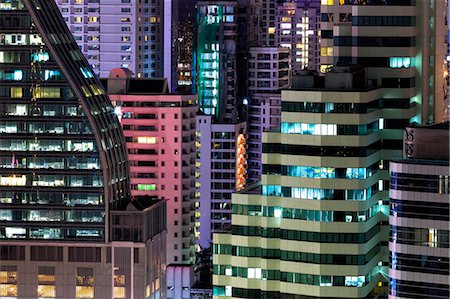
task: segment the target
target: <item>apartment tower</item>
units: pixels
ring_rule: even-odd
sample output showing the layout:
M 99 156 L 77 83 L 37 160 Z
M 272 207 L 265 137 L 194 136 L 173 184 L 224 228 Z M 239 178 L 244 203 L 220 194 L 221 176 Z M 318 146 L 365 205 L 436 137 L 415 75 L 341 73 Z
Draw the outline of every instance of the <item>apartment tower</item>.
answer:
M 113 68 L 128 68 L 138 78 L 167 78 L 170 90 L 175 90 L 177 82 L 176 77 L 178 42 L 178 0 L 139 1 L 135 0 L 103 0 L 99 1 L 77 0 L 55 0 L 72 34 L 97 75 L 106 79 Z
M 108 78 L 102 80 L 116 113 L 119 117 L 126 140 L 130 165 L 130 181 L 132 198 L 143 196 L 151 196 L 167 200 L 168 219 L 167 232 L 170 237 L 167 241 L 167 264 L 192 264 L 194 260 L 194 223 L 193 219 L 195 208 L 195 129 L 196 113 L 198 108 L 196 96 L 172 94 L 168 93 L 168 83 L 166 79 L 133 79 L 130 71 L 126 69 L 113 69 Z

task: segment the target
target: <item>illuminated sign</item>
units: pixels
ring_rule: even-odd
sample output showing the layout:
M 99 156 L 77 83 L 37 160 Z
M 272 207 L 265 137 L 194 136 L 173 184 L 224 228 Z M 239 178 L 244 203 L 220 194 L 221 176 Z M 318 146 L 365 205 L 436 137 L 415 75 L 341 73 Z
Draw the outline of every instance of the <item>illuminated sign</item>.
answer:
M 247 180 L 247 149 L 246 136 L 243 134 L 239 134 L 237 138 L 236 145 L 236 190 L 238 191 L 243 189 L 246 184 Z

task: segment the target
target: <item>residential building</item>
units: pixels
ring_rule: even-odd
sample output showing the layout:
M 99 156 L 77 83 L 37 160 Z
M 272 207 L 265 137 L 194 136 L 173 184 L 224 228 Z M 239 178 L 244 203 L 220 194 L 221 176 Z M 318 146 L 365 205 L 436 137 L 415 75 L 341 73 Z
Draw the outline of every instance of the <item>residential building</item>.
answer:
M 115 0 L 101 1 L 79 0 L 75 1 L 63 0 L 55 0 L 58 5 L 66 23 L 85 56 L 99 77 L 108 77 L 111 70 L 115 68 L 129 68 L 137 78 L 167 78 L 170 90 L 175 90 L 177 82 L 176 78 L 178 31 L 177 23 L 178 9 L 178 0 L 139 1 L 133 0 L 129 1 Z
M 389 272 L 390 280 L 390 289 L 389 298 L 403 298 L 407 297 L 422 298 L 447 298 L 450 292 L 449 251 L 449 199 L 450 188 L 449 177 L 450 173 L 449 156 L 449 122 L 425 127 L 407 127 L 404 136 L 404 159 L 394 159 L 390 164 L 391 179 L 390 190 L 390 235 L 389 242 L 390 264 Z
M 103 79 L 103 83 L 122 125 L 127 145 L 130 164 L 131 184 L 131 193 L 133 197 L 148 195 L 167 200 L 168 219 L 167 232 L 170 237 L 167 241 L 167 264 L 194 264 L 194 223 L 193 219 L 195 210 L 195 164 L 196 143 L 195 129 L 196 113 L 198 108 L 196 96 L 172 94 L 168 93 L 168 82 L 164 79 L 133 79 L 129 70 L 125 69 L 113 69 L 108 79 Z
M 196 73 L 194 86 L 196 87 L 199 100 L 200 110 L 207 115 L 213 115 L 218 122 L 235 122 L 238 118 L 239 111 L 237 111 L 237 66 L 236 62 L 237 40 L 237 0 L 231 0 L 229 1 L 198 1 L 196 9 L 196 26 L 197 30 L 195 51 L 196 59 Z
M 41 0 L 0 0 L 0 135 L 0 278 L 0 297 L 10 298 L 165 298 L 165 221 L 166 209 L 164 201 L 155 201 L 152 197 L 139 198 L 131 203 L 129 164 L 127 157 L 125 139 L 112 106 L 99 81 L 78 47 L 53 1 Z
M 290 70 L 289 49 L 285 48 L 263 47 L 251 47 L 250 51 L 248 84 L 249 94 L 248 117 L 248 131 L 249 137 L 248 141 L 249 149 L 248 173 L 249 177 L 249 181 L 254 181 L 259 180 L 261 176 L 262 136 L 263 131 L 281 124 L 281 95 L 280 90 L 284 88 L 288 88 L 290 84 Z
M 201 248 L 209 248 L 212 242 L 212 233 L 228 229 L 231 222 L 231 194 L 236 191 L 241 189 L 245 186 L 247 178 L 246 173 L 247 164 L 246 131 L 246 122 L 225 124 L 221 123 L 215 123 L 212 116 L 204 115 L 197 115 L 197 143 L 198 147 L 197 161 L 198 183 L 197 189 L 199 206 L 197 210 L 197 219 L 199 229 L 197 237 L 197 242 Z
M 278 47 L 285 47 L 290 49 L 291 67 L 292 73 L 297 72 L 303 69 L 319 70 L 320 60 L 319 30 L 320 20 L 320 0 L 298 0 L 296 1 L 287 1 L 277 6 L 275 28 L 275 45 Z

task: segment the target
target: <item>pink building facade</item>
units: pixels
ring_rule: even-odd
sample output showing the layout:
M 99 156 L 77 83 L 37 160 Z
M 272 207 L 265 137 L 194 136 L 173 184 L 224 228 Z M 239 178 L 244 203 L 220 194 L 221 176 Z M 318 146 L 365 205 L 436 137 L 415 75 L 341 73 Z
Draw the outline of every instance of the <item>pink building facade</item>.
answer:
M 196 150 L 195 141 L 197 101 L 197 96 L 169 94 L 166 79 L 131 79 L 130 72 L 124 69 L 114 69 L 111 73 L 109 79 L 103 81 L 107 86 L 109 96 L 122 125 L 127 143 L 131 174 L 131 192 L 133 197 L 147 195 L 154 196 L 167 200 L 167 264 L 191 264 L 194 260 L 194 224 L 195 202 L 195 154 Z

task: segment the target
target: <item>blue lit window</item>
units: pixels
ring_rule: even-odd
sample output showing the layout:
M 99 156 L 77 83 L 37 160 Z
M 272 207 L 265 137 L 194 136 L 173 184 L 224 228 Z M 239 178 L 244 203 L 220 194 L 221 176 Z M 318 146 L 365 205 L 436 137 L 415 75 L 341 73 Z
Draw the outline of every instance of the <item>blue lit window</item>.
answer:
M 365 276 L 345 276 L 345 286 L 350 287 L 363 287 L 365 284 Z
M 390 67 L 393 68 L 410 68 L 411 66 L 411 58 L 409 57 L 390 57 Z
M 47 52 L 39 52 L 41 53 L 36 53 L 32 54 L 32 61 L 39 62 L 44 62 L 49 60 L 49 53 Z
M 82 73 L 85 78 L 93 78 L 93 74 L 89 71 L 87 67 L 80 67 L 80 69 Z
M 61 79 L 61 72 L 58 70 L 45 70 L 44 75 L 44 80 L 46 81 L 50 79 Z
M 281 186 L 273 185 L 264 185 L 262 188 L 262 195 L 269 196 L 281 196 Z

